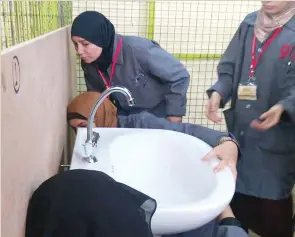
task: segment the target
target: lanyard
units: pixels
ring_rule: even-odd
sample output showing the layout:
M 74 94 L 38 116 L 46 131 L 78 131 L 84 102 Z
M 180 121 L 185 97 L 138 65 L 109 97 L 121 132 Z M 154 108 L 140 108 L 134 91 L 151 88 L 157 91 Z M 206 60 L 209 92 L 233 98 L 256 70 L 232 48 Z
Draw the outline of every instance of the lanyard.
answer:
M 251 78 L 253 78 L 255 73 L 256 67 L 257 69 L 258 62 L 267 49 L 271 43 L 278 35 L 282 29 L 282 27 L 278 27 L 280 28 L 277 28 L 273 35 L 268 39 L 262 49 L 257 58 L 256 57 L 256 37 L 254 33 L 252 44 L 251 61 L 251 68 L 249 76 Z
M 123 43 L 123 39 L 121 38 L 117 46 L 116 50 L 112 64 L 111 72 L 110 77 L 109 83 L 108 84 L 102 72 L 98 69 L 97 69 L 99 74 L 101 77 L 107 89 L 108 88 L 111 86 L 111 85 L 113 77 L 115 70 L 117 60 L 120 53 L 121 48 Z

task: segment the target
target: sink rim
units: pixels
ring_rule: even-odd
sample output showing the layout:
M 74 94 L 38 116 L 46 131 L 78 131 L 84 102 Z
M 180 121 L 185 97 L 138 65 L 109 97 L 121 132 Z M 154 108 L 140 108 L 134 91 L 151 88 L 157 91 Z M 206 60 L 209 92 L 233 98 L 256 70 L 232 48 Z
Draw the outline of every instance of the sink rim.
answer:
M 231 200 L 234 194 L 236 184 L 232 173 L 228 166 L 223 170 L 216 174 L 216 188 L 210 193 L 209 198 L 211 199 L 218 193 L 224 194 L 218 199 L 219 201 L 222 196 L 225 203 L 229 201 L 226 200 Z M 82 144 L 81 141 L 83 142 L 86 137 L 87 128 L 81 127 L 77 131 L 75 142 L 73 150 L 73 155 L 71 161 L 70 169 L 76 169 L 76 168 L 101 171 L 105 173 L 119 182 L 114 175 L 103 170 L 98 169 L 100 162 L 95 163 L 91 164 L 80 161 L 80 157 L 77 157 L 76 151 L 79 147 L 76 145 Z M 134 128 L 99 128 L 97 127 L 92 129 L 98 133 L 103 132 L 113 131 L 115 133 L 110 140 L 105 148 L 108 149 L 114 141 L 116 141 L 119 137 L 126 136 L 138 133 L 147 132 L 158 131 L 163 129 L 156 129 Z M 178 205 L 179 208 L 160 208 L 161 212 L 176 212 L 185 209 L 185 205 Z M 220 161 L 217 157 L 205 162 L 213 169 Z M 200 139 L 184 133 L 180 133 L 183 135 L 190 136 L 200 141 L 200 144 L 208 149 L 212 149 L 213 148 Z M 202 199 L 195 202 L 189 202 L 195 205 L 206 204 L 208 199 Z M 167 130 L 162 130 L 166 132 L 179 133 L 175 131 Z M 221 187 L 223 186 L 228 188 L 227 192 Z M 98 150 L 101 149 L 99 145 L 100 141 L 98 141 Z M 199 207 L 200 211 L 201 210 L 206 208 Z M 78 165 L 79 167 L 74 168 Z M 221 192 L 216 192 L 219 190 Z
M 216 174 L 216 188 L 212 189 L 208 198 L 204 198 L 197 201 L 182 205 L 178 205 L 177 208 L 168 207 L 168 208 L 158 206 L 151 220 L 151 228 L 154 235 L 158 236 L 189 231 L 205 224 L 217 217 L 230 202 L 234 194 L 235 188 L 235 180 L 230 170 L 227 166 L 224 170 Z M 109 147 L 112 142 L 122 135 L 128 135 L 133 133 L 150 131 L 159 129 L 120 128 L 94 128 L 93 131 L 100 133 L 101 136 L 98 142 L 98 146 L 96 150 L 99 162 L 90 164 L 82 161 L 79 153 L 81 149 L 81 144 L 85 143 L 87 128 L 78 128 L 72 153 L 72 158 L 70 162 L 70 170 L 75 169 L 97 170 L 105 173 L 119 182 L 110 171 L 108 167 L 102 168 L 103 164 L 101 163 L 109 159 Z M 220 161 L 216 158 L 207 163 L 213 169 Z M 213 149 L 208 144 L 199 139 L 201 143 L 210 149 Z M 99 158 L 106 157 L 103 161 Z
M 175 213 L 184 212 L 196 212 L 196 210 L 201 211 L 208 211 L 208 209 L 216 210 L 220 205 L 220 203 L 225 203 L 229 202 L 232 198 L 234 194 L 235 190 L 235 186 L 234 177 L 229 167 L 225 167 L 223 170 L 215 174 L 216 180 L 216 187 L 212 190 L 208 196 L 197 201 L 192 202 L 188 202 L 187 204 L 177 204 L 172 207 L 157 207 L 157 214 Z M 182 133 L 175 131 L 159 129 L 136 129 L 139 131 L 134 131 L 130 133 L 121 134 L 117 136 L 110 142 L 109 146 L 110 146 L 119 139 L 128 136 L 136 136 L 137 134 L 142 135 L 142 131 L 143 132 L 151 133 L 160 131 L 166 133 L 179 133 L 184 136 L 189 136 L 199 141 L 200 145 L 209 151 L 213 148 L 206 143 L 200 139 L 192 136 L 188 134 Z M 207 163 L 212 170 L 220 163 L 220 160 L 216 157 L 208 161 L 204 161 L 205 165 Z M 111 175 L 118 183 L 121 180 L 117 180 L 115 175 Z M 216 202 L 216 197 L 218 197 L 218 202 Z M 217 195 L 222 194 L 224 195 Z

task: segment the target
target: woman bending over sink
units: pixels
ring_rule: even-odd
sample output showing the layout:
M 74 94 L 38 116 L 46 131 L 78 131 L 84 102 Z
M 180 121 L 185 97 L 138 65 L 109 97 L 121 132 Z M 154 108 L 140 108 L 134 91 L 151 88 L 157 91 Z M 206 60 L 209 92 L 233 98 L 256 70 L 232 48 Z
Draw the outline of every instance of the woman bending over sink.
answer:
M 25 237 L 133 237 L 153 237 L 150 227 L 151 209 L 146 207 L 145 203 L 153 204 L 153 199 L 118 182 L 101 172 L 88 170 L 70 170 L 52 177 L 41 184 L 33 194 L 28 206 Z M 190 124 L 172 123 L 165 119 L 159 119 L 147 113 L 143 113 L 126 117 L 117 116 L 116 109 L 110 101 L 106 100 L 97 111 L 95 119 L 95 125 L 101 127 L 131 127 L 168 129 L 187 133 L 202 139 L 215 147 L 215 152 L 219 154 L 225 161 L 223 165 L 236 163 L 238 152 L 237 146 L 234 141 L 222 140 L 223 136 L 228 138 L 228 134 L 219 132 L 199 126 Z M 228 206 L 218 218 L 198 229 L 188 232 L 164 237 L 247 237 L 246 233 L 241 227 Z M 70 125 L 74 128 L 87 126 L 87 118 L 92 106 L 99 97 L 99 93 L 93 92 L 88 92 L 80 95 L 68 106 L 68 118 Z
M 94 127 L 110 127 L 133 128 L 139 128 L 162 129 L 175 131 L 191 135 L 200 139 L 215 148 L 203 159 L 205 160 L 217 156 L 221 161 L 215 170 L 217 172 L 226 166 L 229 166 L 236 178 L 236 165 L 239 154 L 239 148 L 236 142 L 229 133 L 216 131 L 199 125 L 186 123 L 175 123 L 163 118 L 159 118 L 152 114 L 145 111 L 139 113 L 126 116 L 117 114 L 117 108 L 106 98 L 97 110 L 94 120 Z M 86 127 L 88 118 L 92 108 L 100 96 L 100 92 L 84 92 L 78 96 L 68 105 L 67 112 L 67 120 L 76 133 L 77 127 Z
M 71 37 L 77 53 L 81 59 L 81 64 L 84 74 L 87 91 L 92 91 L 103 92 L 108 88 L 116 85 L 128 88 L 136 101 L 136 106 L 130 107 L 120 95 L 116 94 L 110 95 L 110 99 L 118 109 L 118 113 L 126 115 L 137 113 L 141 111 L 148 111 L 158 117 L 162 117 L 174 122 L 181 122 L 182 118 L 186 112 L 187 91 L 189 86 L 190 76 L 187 70 L 179 60 L 168 52 L 155 41 L 135 36 L 118 34 L 112 22 L 101 13 L 94 11 L 85 11 L 78 15 L 74 20 L 71 29 Z
M 150 225 L 152 216 L 150 212 L 156 208 L 155 200 L 144 194 L 123 184 L 116 181 L 102 172 L 91 170 L 71 170 L 56 175 L 43 182 L 34 192 L 30 199 L 27 212 L 25 236 L 28 237 L 153 237 Z M 217 218 L 219 225 L 217 226 L 215 221 L 204 226 L 198 230 L 177 235 L 179 237 L 247 237 L 247 234 L 239 227 L 239 223 L 234 217 L 229 207 Z

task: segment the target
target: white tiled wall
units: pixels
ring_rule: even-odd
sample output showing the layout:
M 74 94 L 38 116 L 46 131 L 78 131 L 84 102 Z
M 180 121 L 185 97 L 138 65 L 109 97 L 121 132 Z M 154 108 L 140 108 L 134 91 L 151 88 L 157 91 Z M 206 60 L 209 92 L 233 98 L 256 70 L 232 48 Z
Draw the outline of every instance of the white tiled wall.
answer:
M 155 5 L 154 39 L 160 43 L 165 49 L 172 53 L 191 54 L 222 54 L 226 48 L 232 36 L 236 30 L 239 24 L 248 13 L 259 9 L 261 2 L 259 1 L 175 1 L 156 0 Z M 146 37 L 147 33 L 148 19 L 148 1 L 78 1 L 73 3 L 74 7 L 74 16 L 86 10 L 96 10 L 101 12 L 107 16 L 113 22 L 118 33 L 130 35 L 135 35 Z M 204 111 L 207 100 L 205 90 L 211 86 L 216 80 L 216 66 L 219 60 L 182 60 L 191 74 L 191 84 L 188 93 L 188 106 L 187 115 L 184 121 L 205 125 L 216 129 L 225 130 L 224 123 L 221 125 L 214 125 L 207 120 L 204 116 Z M 80 72 L 78 80 L 79 91 L 85 90 L 83 75 Z

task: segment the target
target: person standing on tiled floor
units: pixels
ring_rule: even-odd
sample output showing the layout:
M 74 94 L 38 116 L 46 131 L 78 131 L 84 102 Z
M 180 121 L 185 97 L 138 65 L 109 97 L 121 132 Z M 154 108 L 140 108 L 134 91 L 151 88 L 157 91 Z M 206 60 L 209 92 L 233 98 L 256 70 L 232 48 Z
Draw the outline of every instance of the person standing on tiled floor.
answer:
M 295 174 L 295 1 L 263 1 L 260 11 L 249 14 L 240 25 L 224 54 L 218 66 L 218 80 L 207 92 L 209 99 L 206 114 L 211 121 L 220 122 L 221 120 L 216 113 L 218 108 L 223 106 L 231 99 L 231 108 L 224 111 L 228 131 L 233 133 L 239 142 L 242 150 L 242 156 L 237 165 L 238 173 L 236 193 L 232 201 L 231 206 L 235 215 L 241 222 L 246 230 L 250 229 L 263 237 L 292 237 L 292 199 L 291 192 L 294 184 Z

